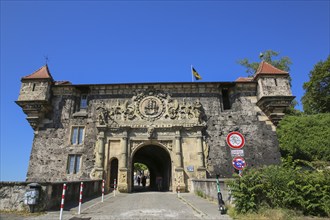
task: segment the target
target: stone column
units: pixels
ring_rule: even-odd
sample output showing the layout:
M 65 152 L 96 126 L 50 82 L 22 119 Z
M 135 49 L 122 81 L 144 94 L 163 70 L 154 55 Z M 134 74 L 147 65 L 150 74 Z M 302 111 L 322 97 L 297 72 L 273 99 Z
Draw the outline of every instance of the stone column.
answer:
M 124 131 L 123 134 L 123 138 L 122 136 L 120 143 L 121 141 L 121 157 L 119 163 L 119 168 L 127 168 L 127 131 Z
M 104 131 L 100 131 L 97 137 L 97 147 L 96 162 L 96 166 L 97 168 L 101 168 L 103 169 L 104 152 Z
M 204 162 L 203 147 L 202 137 L 201 132 L 198 132 L 198 136 L 196 137 L 197 141 L 197 148 L 198 160 L 198 164 L 199 166 L 197 167 L 204 167 Z
M 123 135 L 121 139 L 121 156 L 119 162 L 118 184 L 118 190 L 121 192 L 128 192 L 128 174 L 127 161 L 128 141 L 127 142 L 128 137 L 128 133 L 125 129 L 125 131 L 123 131 Z
M 175 161 L 174 159 L 175 171 L 174 188 L 172 188 L 173 192 L 176 192 L 179 187 L 180 189 L 181 192 L 185 192 L 186 190 L 186 188 L 184 176 L 184 172 L 182 156 L 181 138 L 181 133 L 180 131 L 181 127 L 179 127 L 175 132 Z
M 105 139 L 105 132 L 106 126 L 102 126 L 104 125 L 97 127 L 99 132 L 97 136 L 97 141 L 95 146 L 96 154 L 95 163 L 93 171 L 91 173 L 91 178 L 94 179 L 101 179 L 103 178 L 104 168 L 104 163 Z
M 197 170 L 198 174 L 198 178 L 201 179 L 206 178 L 206 169 L 204 165 L 204 159 L 203 146 L 202 135 L 201 131 L 198 131 L 197 134 L 197 138 L 196 136 L 197 142 L 197 146 L 198 162 L 198 166 Z
M 181 142 L 181 137 L 180 130 L 177 130 L 175 136 L 175 150 L 176 156 L 175 160 L 176 162 L 175 164 L 177 168 L 181 168 L 183 167 L 182 160 Z

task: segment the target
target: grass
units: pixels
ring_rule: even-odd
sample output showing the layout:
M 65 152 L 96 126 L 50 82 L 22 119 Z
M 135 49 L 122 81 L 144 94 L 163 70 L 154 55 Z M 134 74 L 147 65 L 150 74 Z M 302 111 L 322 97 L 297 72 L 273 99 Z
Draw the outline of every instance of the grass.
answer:
M 45 212 L 37 212 L 31 213 L 28 211 L 27 210 L 23 211 L 12 211 L 0 210 L 0 214 L 11 214 L 19 216 L 28 217 L 38 216 L 41 215 L 45 214 Z
M 282 209 L 263 209 L 258 212 L 259 213 L 254 213 L 238 214 L 235 209 L 234 207 L 230 206 L 228 208 L 227 214 L 231 217 L 236 220 L 257 220 L 255 219 L 262 220 L 323 220 L 330 219 L 330 218 L 324 218 L 312 216 L 305 216 L 292 210 Z

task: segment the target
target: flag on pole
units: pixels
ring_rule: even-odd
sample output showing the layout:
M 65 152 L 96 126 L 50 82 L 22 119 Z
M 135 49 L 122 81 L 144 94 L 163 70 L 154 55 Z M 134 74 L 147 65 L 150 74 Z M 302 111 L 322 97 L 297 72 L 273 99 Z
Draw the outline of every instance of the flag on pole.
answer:
M 194 68 L 195 67 L 191 67 L 192 69 L 192 73 L 196 80 L 201 80 L 202 78 Z

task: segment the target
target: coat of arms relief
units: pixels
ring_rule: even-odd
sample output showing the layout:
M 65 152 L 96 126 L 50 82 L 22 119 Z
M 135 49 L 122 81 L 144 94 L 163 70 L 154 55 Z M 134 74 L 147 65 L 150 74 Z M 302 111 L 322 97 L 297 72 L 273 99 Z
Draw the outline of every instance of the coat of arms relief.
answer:
M 203 107 L 198 98 L 193 102 L 186 102 L 185 99 L 178 101 L 177 99 L 173 99 L 170 95 L 158 90 L 150 89 L 145 91 L 136 91 L 132 98 L 130 100 L 126 100 L 121 103 L 118 99 L 112 103 L 102 103 L 96 108 L 97 112 L 97 120 L 100 125 L 105 125 L 111 127 L 118 127 L 122 125 L 130 125 L 132 122 L 137 123 L 141 122 L 145 124 L 146 121 L 152 123 L 160 119 L 163 123 L 176 125 L 187 122 L 197 125 L 205 125 L 205 115 Z

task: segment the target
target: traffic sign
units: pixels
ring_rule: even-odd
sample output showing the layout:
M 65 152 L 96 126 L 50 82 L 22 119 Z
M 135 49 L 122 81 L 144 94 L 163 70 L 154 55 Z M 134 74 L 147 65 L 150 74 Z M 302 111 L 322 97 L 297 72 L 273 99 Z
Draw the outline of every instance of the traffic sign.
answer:
M 226 140 L 228 145 L 230 145 L 228 146 L 234 149 L 239 149 L 243 147 L 245 143 L 245 140 L 242 134 L 238 132 L 230 132 L 227 136 Z
M 246 163 L 244 158 L 242 157 L 236 157 L 232 160 L 232 164 L 234 168 L 238 170 L 242 170 L 246 167 Z

